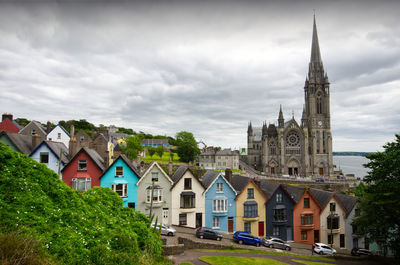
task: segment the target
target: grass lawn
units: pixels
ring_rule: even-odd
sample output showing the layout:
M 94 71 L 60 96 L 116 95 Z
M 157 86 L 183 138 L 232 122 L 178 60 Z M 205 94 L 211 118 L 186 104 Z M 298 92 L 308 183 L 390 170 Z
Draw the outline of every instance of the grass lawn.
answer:
M 160 158 L 157 153 L 152 156 L 154 157 L 150 157 L 150 156 L 146 151 L 146 157 L 141 157 L 141 160 L 147 162 L 152 162 L 153 160 L 157 162 L 158 163 L 168 163 L 169 161 L 169 152 L 164 152 L 162 157 Z M 170 153 L 173 155 L 172 160 L 173 163 L 179 163 L 179 156 L 175 153 Z
M 297 260 L 293 259 L 292 261 L 308 265 L 333 265 L 330 263 L 317 262 L 311 261 Z
M 237 253 L 251 253 L 262 254 L 275 255 L 288 256 L 301 258 L 312 259 L 335 262 L 333 261 L 336 261 L 332 258 L 327 258 L 315 256 L 309 256 L 294 254 L 283 252 L 261 251 L 263 250 L 249 250 L 241 249 L 233 250 L 229 250 L 205 249 L 198 249 L 195 251 L 204 252 L 218 252 Z
M 261 258 L 245 257 L 240 257 L 220 256 L 202 256 L 204 257 L 200 257 L 200 260 L 207 262 L 211 264 L 222 265 L 287 265 L 287 263 L 284 263 L 270 259 Z

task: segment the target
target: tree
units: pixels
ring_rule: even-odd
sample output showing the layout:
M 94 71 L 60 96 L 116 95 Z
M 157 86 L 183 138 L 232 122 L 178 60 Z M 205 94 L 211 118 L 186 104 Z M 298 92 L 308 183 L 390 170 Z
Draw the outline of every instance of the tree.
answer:
M 399 258 L 400 252 L 400 237 L 399 233 L 400 225 L 400 135 L 396 135 L 395 141 L 387 143 L 384 147 L 384 152 L 371 153 L 366 157 L 371 161 L 363 166 L 370 169 L 364 180 L 367 184 L 364 197 L 360 201 L 359 208 L 361 212 L 360 216 L 354 221 L 358 231 L 369 237 L 371 241 L 374 241 L 380 245 L 386 255 L 388 246 L 393 250 L 397 258 Z
M 181 131 L 176 134 L 176 139 L 175 143 L 177 147 L 177 152 L 179 156 L 181 161 L 185 162 L 189 162 L 194 161 L 198 154 L 200 154 L 200 151 L 198 147 L 195 139 L 192 133 L 185 131 Z
M 152 158 L 152 157 L 155 153 L 156 152 L 156 148 L 155 148 L 151 146 L 150 145 L 147 149 L 148 152 L 151 158 Z
M 130 136 L 126 138 L 125 143 L 125 145 L 122 145 L 121 148 L 123 152 L 127 155 L 129 159 L 137 159 L 138 152 L 144 151 L 143 150 L 142 141 L 142 137 L 139 135 L 133 135 L 135 136 Z
M 164 147 L 161 145 L 159 145 L 156 149 L 156 151 L 158 155 L 160 158 L 161 159 L 164 152 Z

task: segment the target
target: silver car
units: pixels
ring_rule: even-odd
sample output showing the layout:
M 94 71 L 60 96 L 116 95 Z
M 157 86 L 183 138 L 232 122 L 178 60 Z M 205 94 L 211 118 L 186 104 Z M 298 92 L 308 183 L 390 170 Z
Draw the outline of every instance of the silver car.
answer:
M 167 226 L 163 224 L 161 226 L 161 235 L 174 236 L 176 234 L 176 230 L 173 228 Z M 153 222 L 151 225 L 151 226 L 153 229 L 155 224 Z M 157 229 L 159 229 L 160 228 L 160 224 L 157 224 Z
M 272 248 L 277 248 L 284 249 L 288 251 L 292 250 L 290 245 L 286 243 L 282 240 L 278 238 L 263 238 L 262 241 L 264 246 Z
M 312 246 L 313 248 L 315 253 L 323 255 L 324 254 L 332 254 L 330 255 L 336 254 L 336 250 L 325 244 L 321 243 L 316 243 Z

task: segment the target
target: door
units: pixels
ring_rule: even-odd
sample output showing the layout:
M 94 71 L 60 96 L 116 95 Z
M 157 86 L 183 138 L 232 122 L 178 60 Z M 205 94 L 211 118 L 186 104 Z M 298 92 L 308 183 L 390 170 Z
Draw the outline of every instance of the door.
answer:
M 233 232 L 233 217 L 228 217 L 228 232 Z
M 259 222 L 258 227 L 259 232 L 258 235 L 260 236 L 264 236 L 264 222 Z
M 319 175 L 322 176 L 324 175 L 324 168 L 319 168 Z
M 202 227 L 202 213 L 196 213 L 196 228 L 201 227 Z
M 318 243 L 319 241 L 319 230 L 314 230 L 314 243 Z
M 288 241 L 292 241 L 293 240 L 292 235 L 292 228 L 290 227 L 285 230 L 287 230 L 286 239 Z

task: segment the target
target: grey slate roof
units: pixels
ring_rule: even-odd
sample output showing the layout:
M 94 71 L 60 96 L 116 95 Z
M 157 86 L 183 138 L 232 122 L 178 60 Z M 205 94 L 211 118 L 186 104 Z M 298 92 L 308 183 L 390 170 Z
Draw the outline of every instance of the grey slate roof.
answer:
M 15 126 L 16 126 L 20 131 L 23 127 L 14 120 L 12 121 Z
M 21 129 L 21 131 L 25 131 L 23 130 L 28 127 L 28 125 L 32 123 L 33 124 L 45 135 L 47 135 L 46 131 L 43 127 L 40 122 L 36 121 L 32 120 L 34 121 L 32 121 L 25 126 L 25 127 Z
M 68 154 L 68 149 L 65 145 L 64 143 L 60 142 L 49 141 L 45 141 L 47 144 L 52 150 L 56 155 L 59 159 L 60 151 L 62 151 L 62 162 L 65 164 L 67 164 L 69 161 L 68 157 L 69 153 Z
M 237 192 L 239 194 L 241 192 L 251 179 L 249 177 L 238 175 L 233 175 L 232 177 L 232 181 L 231 183 L 233 187 Z
M 203 155 L 215 155 L 215 151 L 206 151 L 204 153 L 203 151 L 200 155 L 202 156 Z
M 271 198 L 273 194 L 279 186 L 280 184 L 276 182 L 265 180 L 260 180 L 260 188 L 262 191 L 267 197 L 269 199 Z
M 169 145 L 168 140 L 169 139 L 143 139 L 142 142 L 142 144 L 148 144 L 146 145 L 151 144 L 151 145 L 153 144 L 162 145 L 164 144 Z
M 349 214 L 357 203 L 358 198 L 356 197 L 343 194 L 339 193 L 335 193 L 336 196 L 340 201 L 346 209 L 347 210 L 347 214 Z
M 86 147 L 81 148 L 84 149 L 88 155 L 89 155 L 99 168 L 103 171 L 105 170 L 104 163 L 104 161 L 102 157 L 93 149 L 88 148 Z
M 220 172 L 216 171 L 209 170 L 203 175 L 202 180 L 203 186 L 207 189 L 211 184 L 218 175 L 219 177 Z
M 138 171 L 135 164 L 134 164 L 123 154 L 116 159 L 114 161 L 103 173 L 100 177 L 101 179 L 106 173 L 117 161 L 117 160 L 122 159 L 125 163 L 138 177 L 139 178 L 141 178 L 141 176 Z
M 216 155 L 225 156 L 234 156 L 239 154 L 235 151 L 232 151 L 229 147 L 228 149 L 224 149 L 217 152 L 216 151 Z
M 267 135 L 270 137 L 276 137 L 278 135 L 276 127 L 274 124 L 270 124 L 268 127 L 267 131 Z
M 325 191 L 317 189 L 311 188 L 310 187 L 310 191 L 319 203 L 323 209 L 326 205 L 327 204 L 333 195 L 335 193 L 331 192 Z
M 0 133 L 6 135 L 12 143 L 16 146 L 21 153 L 28 155 L 31 153 L 32 149 L 32 136 L 28 135 L 25 135 L 17 133 L 7 132 L 4 131 Z
M 187 166 L 180 166 L 171 177 L 171 180 L 175 183 L 177 183 L 184 174 L 188 168 Z
M 114 151 L 121 151 L 120 145 L 117 143 L 114 147 Z
M 297 203 L 303 194 L 305 190 L 305 188 L 298 187 L 291 185 L 283 185 L 283 187 L 290 195 L 293 200 Z

